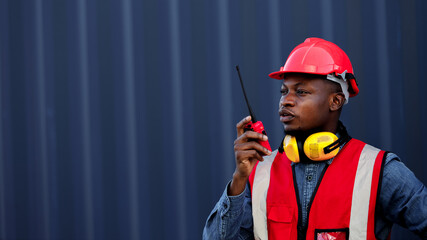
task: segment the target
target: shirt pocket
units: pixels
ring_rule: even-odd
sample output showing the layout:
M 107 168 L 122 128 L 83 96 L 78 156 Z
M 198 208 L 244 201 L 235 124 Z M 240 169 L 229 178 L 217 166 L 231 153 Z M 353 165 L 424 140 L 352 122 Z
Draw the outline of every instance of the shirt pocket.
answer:
M 296 216 L 294 217 L 294 208 L 287 205 L 273 205 L 268 213 L 267 217 L 267 221 L 268 235 L 270 240 L 281 239 L 291 239 L 292 226 L 296 226 Z

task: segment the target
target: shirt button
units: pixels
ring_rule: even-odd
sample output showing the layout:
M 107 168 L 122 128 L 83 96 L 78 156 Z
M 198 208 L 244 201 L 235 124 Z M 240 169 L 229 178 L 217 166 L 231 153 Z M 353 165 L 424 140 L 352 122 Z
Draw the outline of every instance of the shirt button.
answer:
M 312 176 L 310 175 L 305 178 L 309 181 L 313 180 L 312 179 Z

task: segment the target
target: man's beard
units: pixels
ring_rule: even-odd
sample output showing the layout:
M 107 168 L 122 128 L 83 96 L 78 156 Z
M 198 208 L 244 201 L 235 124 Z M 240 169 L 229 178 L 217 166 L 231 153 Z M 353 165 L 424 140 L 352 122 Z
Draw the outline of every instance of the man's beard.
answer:
M 312 128 L 314 129 L 306 130 L 299 129 L 295 130 L 287 130 L 289 131 L 284 130 L 285 137 L 287 135 L 289 135 L 294 136 L 301 139 L 305 139 L 304 140 L 311 135 L 318 132 L 322 132 L 323 131 L 317 128 Z

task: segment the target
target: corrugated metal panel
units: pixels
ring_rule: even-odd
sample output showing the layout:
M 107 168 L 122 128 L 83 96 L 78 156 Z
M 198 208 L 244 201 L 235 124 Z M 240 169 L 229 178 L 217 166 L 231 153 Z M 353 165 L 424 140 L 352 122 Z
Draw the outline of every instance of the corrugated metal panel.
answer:
M 234 172 L 233 145 L 235 133 L 234 126 L 247 112 L 234 67 L 240 64 L 250 99 L 258 116 L 265 124 L 273 146 L 278 146 L 283 133 L 276 114 L 280 82 L 268 79 L 267 74 L 278 69 L 284 62 L 291 49 L 307 37 L 318 36 L 335 42 L 347 52 L 352 60 L 361 92 L 346 106 L 342 118 L 352 135 L 376 146 L 396 152 L 423 182 L 427 182 L 427 164 L 423 160 L 423 147 L 426 143 L 427 103 L 422 97 L 427 83 L 423 81 L 427 50 L 423 42 L 427 35 L 426 2 L 421 0 L 401 1 L 319 1 L 227 1 L 169 0 L 147 1 L 86 0 L 59 2 L 50 0 L 28 3 L 21 0 L 1 0 L 0 8 L 0 239 L 199 239 L 206 217 Z M 392 235 L 398 238 L 404 236 L 408 231 L 397 228 Z

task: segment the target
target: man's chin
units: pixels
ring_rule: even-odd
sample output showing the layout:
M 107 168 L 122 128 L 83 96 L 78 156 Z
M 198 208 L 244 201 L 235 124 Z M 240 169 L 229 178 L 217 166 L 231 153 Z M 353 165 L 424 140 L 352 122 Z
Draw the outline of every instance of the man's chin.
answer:
M 304 135 L 308 133 L 312 133 L 315 132 L 314 129 L 310 130 L 306 129 L 307 128 L 300 126 L 302 125 L 291 125 L 283 124 L 284 128 L 285 135 L 286 134 L 287 134 L 295 136 L 300 135 Z
M 289 135 L 296 136 L 300 135 L 304 132 L 300 130 L 285 130 L 284 133 L 285 131 L 285 135 Z
M 284 125 L 284 130 L 285 134 L 294 135 L 294 136 L 299 134 L 303 131 L 300 128 L 287 125 Z
M 317 128 L 313 128 L 309 129 L 303 128 L 300 126 L 294 126 L 284 125 L 284 131 L 286 135 L 299 136 L 308 136 L 314 133 L 322 131 L 321 129 Z

